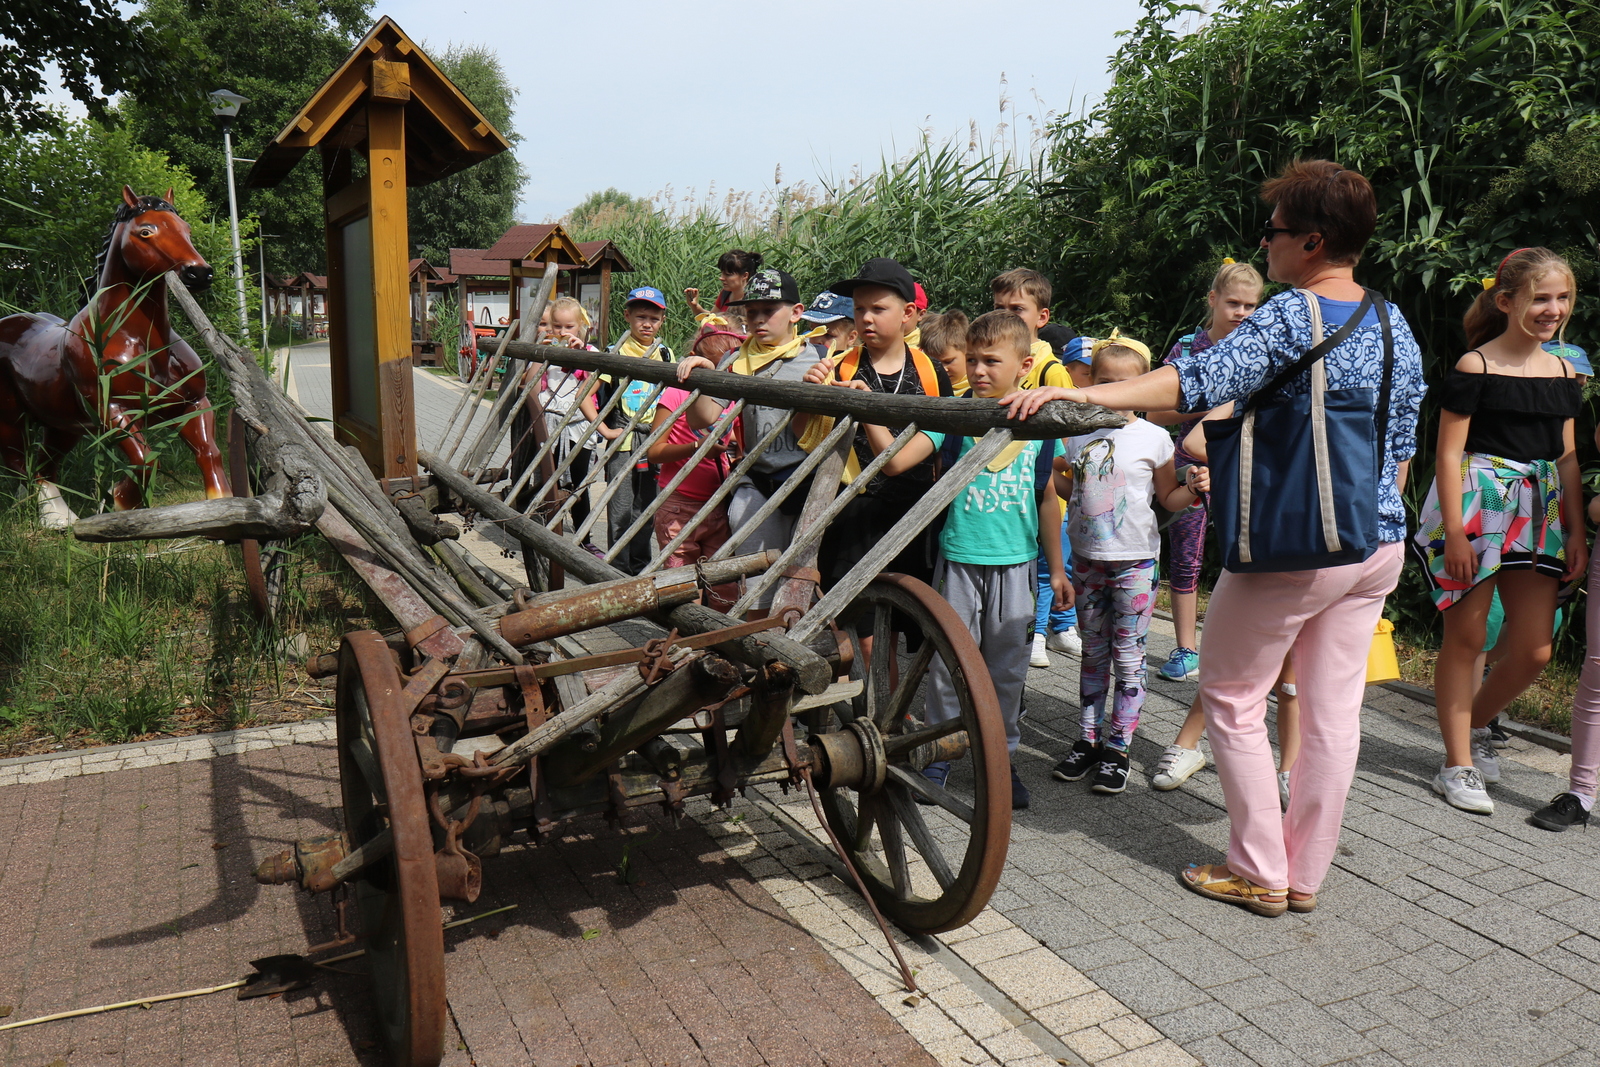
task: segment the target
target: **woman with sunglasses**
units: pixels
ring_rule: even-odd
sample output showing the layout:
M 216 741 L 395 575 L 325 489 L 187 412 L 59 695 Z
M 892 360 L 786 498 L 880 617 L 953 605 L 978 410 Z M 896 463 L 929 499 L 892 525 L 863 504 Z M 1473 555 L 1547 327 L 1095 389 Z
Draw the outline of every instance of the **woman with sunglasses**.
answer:
M 1201 895 L 1269 916 L 1310 911 L 1336 852 L 1342 814 L 1356 765 L 1360 739 L 1359 721 L 1371 635 L 1401 571 L 1407 522 L 1400 494 L 1415 447 L 1419 407 L 1425 389 L 1419 348 L 1399 311 L 1389 306 L 1394 356 L 1381 467 L 1375 493 L 1380 546 L 1365 562 L 1303 571 L 1222 574 L 1210 599 L 1199 692 L 1232 826 L 1226 864 L 1190 865 L 1180 873 L 1182 885 Z M 1262 187 L 1262 199 L 1274 209 L 1261 237 L 1269 279 L 1312 294 L 1330 336 L 1359 309 L 1365 292 L 1352 275 L 1377 222 L 1374 192 L 1365 178 L 1328 160 L 1295 161 Z M 1013 417 L 1026 417 L 1050 399 L 1077 400 L 1119 409 L 1199 411 L 1248 398 L 1313 348 L 1313 329 L 1307 299 L 1287 290 L 1270 299 L 1223 340 L 1191 360 L 1122 382 L 1081 389 L 1038 389 L 1017 395 L 1009 404 Z M 1302 741 L 1287 812 L 1280 814 L 1276 769 L 1265 719 L 1266 699 L 1291 648 L 1299 677 Z M 1385 337 L 1374 305 L 1358 324 L 1324 359 L 1328 390 L 1380 388 Z M 1311 391 L 1309 370 L 1283 389 L 1290 396 Z

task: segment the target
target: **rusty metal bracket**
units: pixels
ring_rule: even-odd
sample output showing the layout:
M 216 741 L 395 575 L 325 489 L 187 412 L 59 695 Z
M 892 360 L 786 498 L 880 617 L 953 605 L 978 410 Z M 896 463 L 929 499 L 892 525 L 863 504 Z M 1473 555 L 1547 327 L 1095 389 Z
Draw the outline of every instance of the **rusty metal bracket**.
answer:
M 605 814 L 606 819 L 616 828 L 620 828 L 626 824 L 627 804 L 627 795 L 622 780 L 620 760 L 612 764 L 607 773 L 607 795 L 609 807 Z
M 643 658 L 639 664 L 640 673 L 646 685 L 655 685 L 664 675 L 674 670 L 674 665 L 669 658 L 678 637 L 678 631 L 675 627 L 665 638 L 652 639 L 643 646 Z
M 428 809 L 433 821 L 445 830 L 445 842 L 434 854 L 440 897 L 473 903 L 481 893 L 482 871 L 481 859 L 460 845 L 461 834 L 475 821 L 480 808 L 483 794 L 475 788 L 465 819 L 459 820 L 449 819 L 443 814 L 436 785 L 428 790 L 427 801 Z
M 431 657 L 416 671 L 411 675 L 402 692 L 402 706 L 407 716 L 419 705 L 423 698 L 429 694 L 450 671 L 450 663 L 441 658 Z
M 664 797 L 662 807 L 676 830 L 684 813 L 684 804 L 685 790 L 681 783 L 662 778 L 659 785 Z
M 731 756 L 722 709 L 727 699 L 702 710 L 710 714 L 710 726 L 703 732 L 703 741 L 706 751 L 714 754 L 716 766 L 715 777 L 717 788 L 710 793 L 712 801 L 722 807 L 728 806 L 738 791 L 736 787 L 737 775 Z M 747 693 L 749 687 L 740 687 Z
M 786 796 L 789 786 L 801 784 L 802 768 L 798 755 L 794 733 L 793 716 L 786 716 L 780 734 L 782 751 L 790 775 L 789 780 L 781 785 Z

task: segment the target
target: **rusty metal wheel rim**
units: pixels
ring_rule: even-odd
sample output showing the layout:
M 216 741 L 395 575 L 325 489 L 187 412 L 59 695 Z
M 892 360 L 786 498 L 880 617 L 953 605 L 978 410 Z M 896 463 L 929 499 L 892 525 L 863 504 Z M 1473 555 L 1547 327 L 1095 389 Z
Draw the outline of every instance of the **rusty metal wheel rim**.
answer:
M 347 635 L 341 650 L 337 707 L 341 788 L 346 827 L 353 844 L 360 844 L 385 827 L 393 830 L 394 852 L 351 883 L 363 945 L 367 950 L 373 997 L 381 1033 L 395 1064 L 405 1067 L 436 1067 L 441 1058 L 446 1014 L 442 928 L 432 834 L 411 730 L 399 699 L 403 686 L 389 649 L 379 633 L 366 631 Z
M 887 635 L 890 611 L 898 610 L 921 626 L 925 643 L 892 688 L 881 658 L 867 677 L 864 693 L 850 704 L 834 706 L 841 723 L 866 714 L 884 735 L 890 770 L 882 788 L 865 794 L 830 787 L 821 797 L 826 814 L 885 916 L 912 933 L 937 933 L 967 924 L 982 910 L 994 892 L 1004 866 L 1011 824 L 1009 757 L 997 696 L 978 646 L 950 605 L 927 584 L 903 575 L 885 573 L 872 582 L 845 615 L 868 610 L 878 639 Z M 947 665 L 960 705 L 961 717 L 947 726 L 918 730 L 919 738 L 966 730 L 975 784 L 972 804 L 927 782 L 907 763 L 914 751 L 896 740 L 912 738 L 898 712 L 915 710 L 917 690 L 936 656 Z M 944 829 L 965 827 L 966 837 L 958 865 L 940 844 L 929 819 Z M 964 809 L 971 818 L 939 807 L 921 807 L 913 801 L 913 792 L 939 796 L 952 809 Z M 936 883 L 937 895 L 916 892 L 910 857 L 913 852 L 922 865 L 921 884 Z M 851 672 L 861 678 L 859 663 Z

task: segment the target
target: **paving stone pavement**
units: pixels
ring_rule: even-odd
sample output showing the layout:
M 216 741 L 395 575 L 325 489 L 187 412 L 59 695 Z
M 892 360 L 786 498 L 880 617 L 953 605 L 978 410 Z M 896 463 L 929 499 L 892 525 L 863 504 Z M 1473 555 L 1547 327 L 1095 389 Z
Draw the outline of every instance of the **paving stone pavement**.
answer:
M 1048 776 L 1077 735 L 1076 673 L 1066 667 L 1032 671 L 1019 768 L 1035 802 L 1016 819 L 1007 869 L 992 907 L 1206 1064 L 1600 1064 L 1600 844 L 1578 831 L 1557 836 L 1529 825 L 1525 817 L 1565 787 L 1566 758 L 1516 739 L 1502 756 L 1503 782 L 1490 788 L 1498 809 L 1492 818 L 1448 808 L 1428 787 L 1442 754 L 1431 709 L 1381 689 L 1369 689 L 1359 768 L 1345 816 L 1340 851 L 1314 914 L 1267 919 L 1184 892 L 1175 881 L 1179 867 L 1224 859 L 1228 825 L 1216 773 L 1208 767 L 1177 792 L 1155 792 L 1147 777 L 1182 721 L 1196 686 L 1157 679 L 1155 669 L 1173 645 L 1170 626 L 1158 622 L 1151 635 L 1151 696 L 1132 751 L 1134 772 L 1125 795 L 1104 797 Z
M 512 850 L 490 862 L 483 896 L 457 916 L 515 903 L 516 911 L 447 933 L 447 968 L 452 1026 L 446 1045 L 446 1067 L 522 1067 L 527 1064 L 933 1064 L 933 1059 L 692 820 L 673 830 L 653 818 L 623 833 L 588 820 L 569 838 L 548 847 Z M 298 838 L 338 828 L 335 747 L 324 741 L 232 753 L 0 787 L 0 905 L 8 933 L 0 962 L 0 999 L 14 1019 L 234 981 L 249 960 L 327 940 L 332 932 L 327 901 L 253 881 L 256 863 Z M 236 1001 L 230 992 L 0 1032 L 0 1063 L 22 1067 L 93 1064 L 381 1065 L 363 975 L 328 972 L 311 988 L 279 998 Z M 634 882 L 623 885 L 616 868 L 626 847 Z

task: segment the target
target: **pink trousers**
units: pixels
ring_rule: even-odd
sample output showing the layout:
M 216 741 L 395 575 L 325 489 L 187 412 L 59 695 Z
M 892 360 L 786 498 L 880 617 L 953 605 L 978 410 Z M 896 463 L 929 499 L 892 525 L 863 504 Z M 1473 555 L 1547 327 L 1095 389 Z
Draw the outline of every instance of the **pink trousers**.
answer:
M 1228 867 L 1259 886 L 1317 892 L 1335 855 L 1344 805 L 1354 776 L 1360 744 L 1360 717 L 1368 652 L 1385 599 L 1396 584 L 1404 561 L 1401 543 L 1385 543 L 1364 563 L 1318 570 L 1248 574 L 1222 573 L 1209 602 L 1200 673 L 1200 688 L 1210 741 L 1231 822 Z M 1302 748 L 1291 774 L 1291 797 L 1287 815 L 1280 812 L 1275 762 L 1265 722 L 1266 699 L 1292 646 L 1301 708 Z
M 1597 772 L 1600 768 L 1600 547 L 1591 556 L 1589 575 L 1589 590 L 1587 613 L 1588 647 L 1572 709 L 1571 723 L 1572 755 L 1570 778 L 1570 790 L 1592 798 L 1596 796 Z

